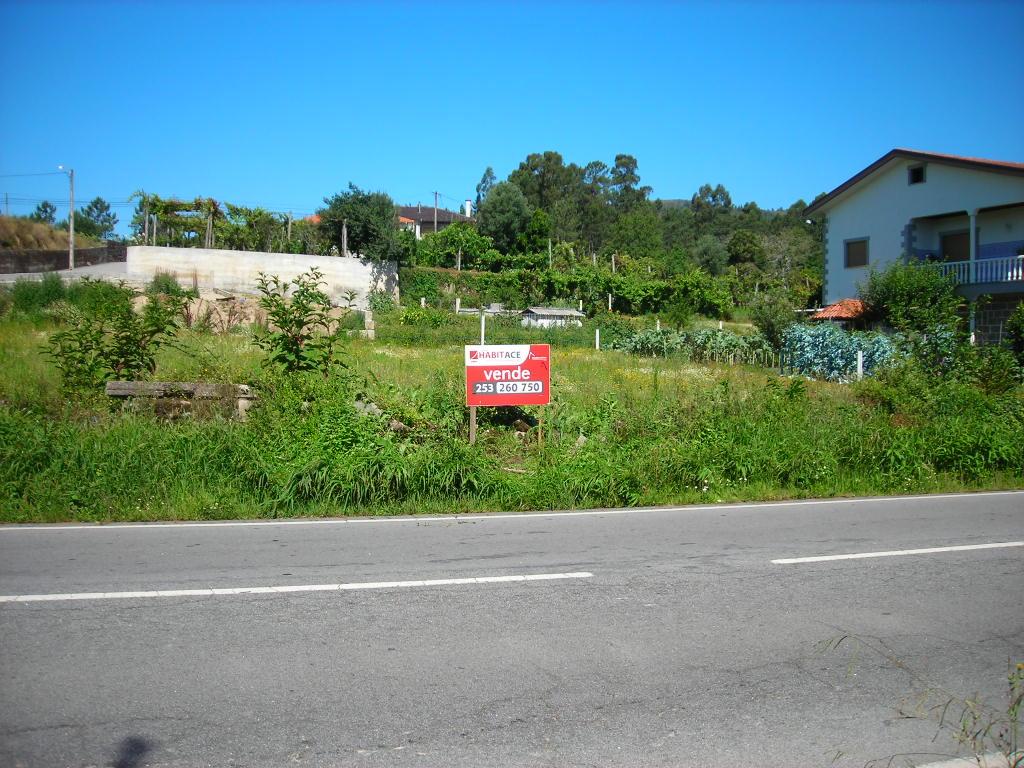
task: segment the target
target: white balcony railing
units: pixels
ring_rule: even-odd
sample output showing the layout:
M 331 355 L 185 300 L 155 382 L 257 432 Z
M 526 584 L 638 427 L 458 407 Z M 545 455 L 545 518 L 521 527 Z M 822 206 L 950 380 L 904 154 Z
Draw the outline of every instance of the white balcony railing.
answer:
M 972 261 L 947 262 L 938 264 L 940 271 L 945 275 L 952 274 L 956 284 L 998 283 L 1024 282 L 1024 256 L 1011 257 L 984 259 Z

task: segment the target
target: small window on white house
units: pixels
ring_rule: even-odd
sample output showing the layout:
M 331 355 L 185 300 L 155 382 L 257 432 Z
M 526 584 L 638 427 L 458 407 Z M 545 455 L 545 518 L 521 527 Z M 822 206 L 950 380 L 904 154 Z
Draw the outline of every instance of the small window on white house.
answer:
M 863 267 L 868 265 L 869 258 L 868 251 L 868 239 L 862 239 L 845 241 L 844 266 L 847 268 Z
M 911 185 L 923 183 L 926 181 L 925 168 L 924 164 L 908 168 L 908 184 Z

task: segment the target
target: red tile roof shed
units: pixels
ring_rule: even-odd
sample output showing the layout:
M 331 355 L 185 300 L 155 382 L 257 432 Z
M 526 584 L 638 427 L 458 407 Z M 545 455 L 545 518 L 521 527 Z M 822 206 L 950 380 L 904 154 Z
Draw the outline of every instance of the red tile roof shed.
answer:
M 843 299 L 835 303 L 827 306 L 812 315 L 810 319 L 815 320 L 853 320 L 862 317 L 865 313 L 867 308 L 863 301 L 856 299 Z

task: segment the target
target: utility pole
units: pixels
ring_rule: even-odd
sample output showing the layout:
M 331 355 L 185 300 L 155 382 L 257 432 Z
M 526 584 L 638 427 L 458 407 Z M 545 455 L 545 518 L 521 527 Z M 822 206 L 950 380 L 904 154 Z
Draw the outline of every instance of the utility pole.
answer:
M 290 211 L 287 218 L 287 239 L 290 244 L 291 241 L 292 219 L 292 214 Z
M 69 227 L 69 269 L 74 269 L 75 265 L 74 244 L 74 214 L 75 210 L 74 197 L 74 169 L 65 170 L 62 164 L 57 168 L 68 174 L 69 178 L 70 192 L 70 210 L 68 219 Z
M 438 196 L 439 194 L 436 190 L 434 193 L 434 209 L 433 230 L 435 234 L 438 230 Z
M 342 255 L 347 257 L 348 253 L 348 248 L 347 241 L 348 237 L 347 228 L 347 219 L 343 220 L 342 235 Z
M 551 238 L 548 238 L 548 267 L 550 271 L 552 268 L 552 243 Z
M 6 192 L 4 193 L 5 205 L 5 215 L 9 217 L 9 199 L 8 194 L 10 194 Z

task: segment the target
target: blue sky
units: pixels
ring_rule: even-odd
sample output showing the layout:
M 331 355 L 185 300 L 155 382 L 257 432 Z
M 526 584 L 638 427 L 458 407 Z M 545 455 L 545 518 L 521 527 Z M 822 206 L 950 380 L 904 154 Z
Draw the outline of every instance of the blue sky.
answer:
M 123 201 L 138 188 L 162 195 L 203 196 L 303 214 L 349 183 L 389 192 L 398 203 L 431 203 L 434 189 L 450 207 L 470 195 L 488 164 L 503 178 L 529 153 L 557 149 L 569 162 L 612 161 L 618 152 L 636 155 L 642 179 L 661 198 L 689 197 L 704 182 L 723 183 L 736 201 L 778 207 L 831 188 L 895 146 L 1024 161 L 1024 3 L 572 3 L 175 3 L 0 2 L 0 175 L 49 171 L 61 162 L 76 169 L 76 199 Z M 0 178 L 0 190 L 15 198 L 67 200 L 67 184 L 61 176 Z M 11 213 L 27 213 L 34 206 L 12 204 Z

